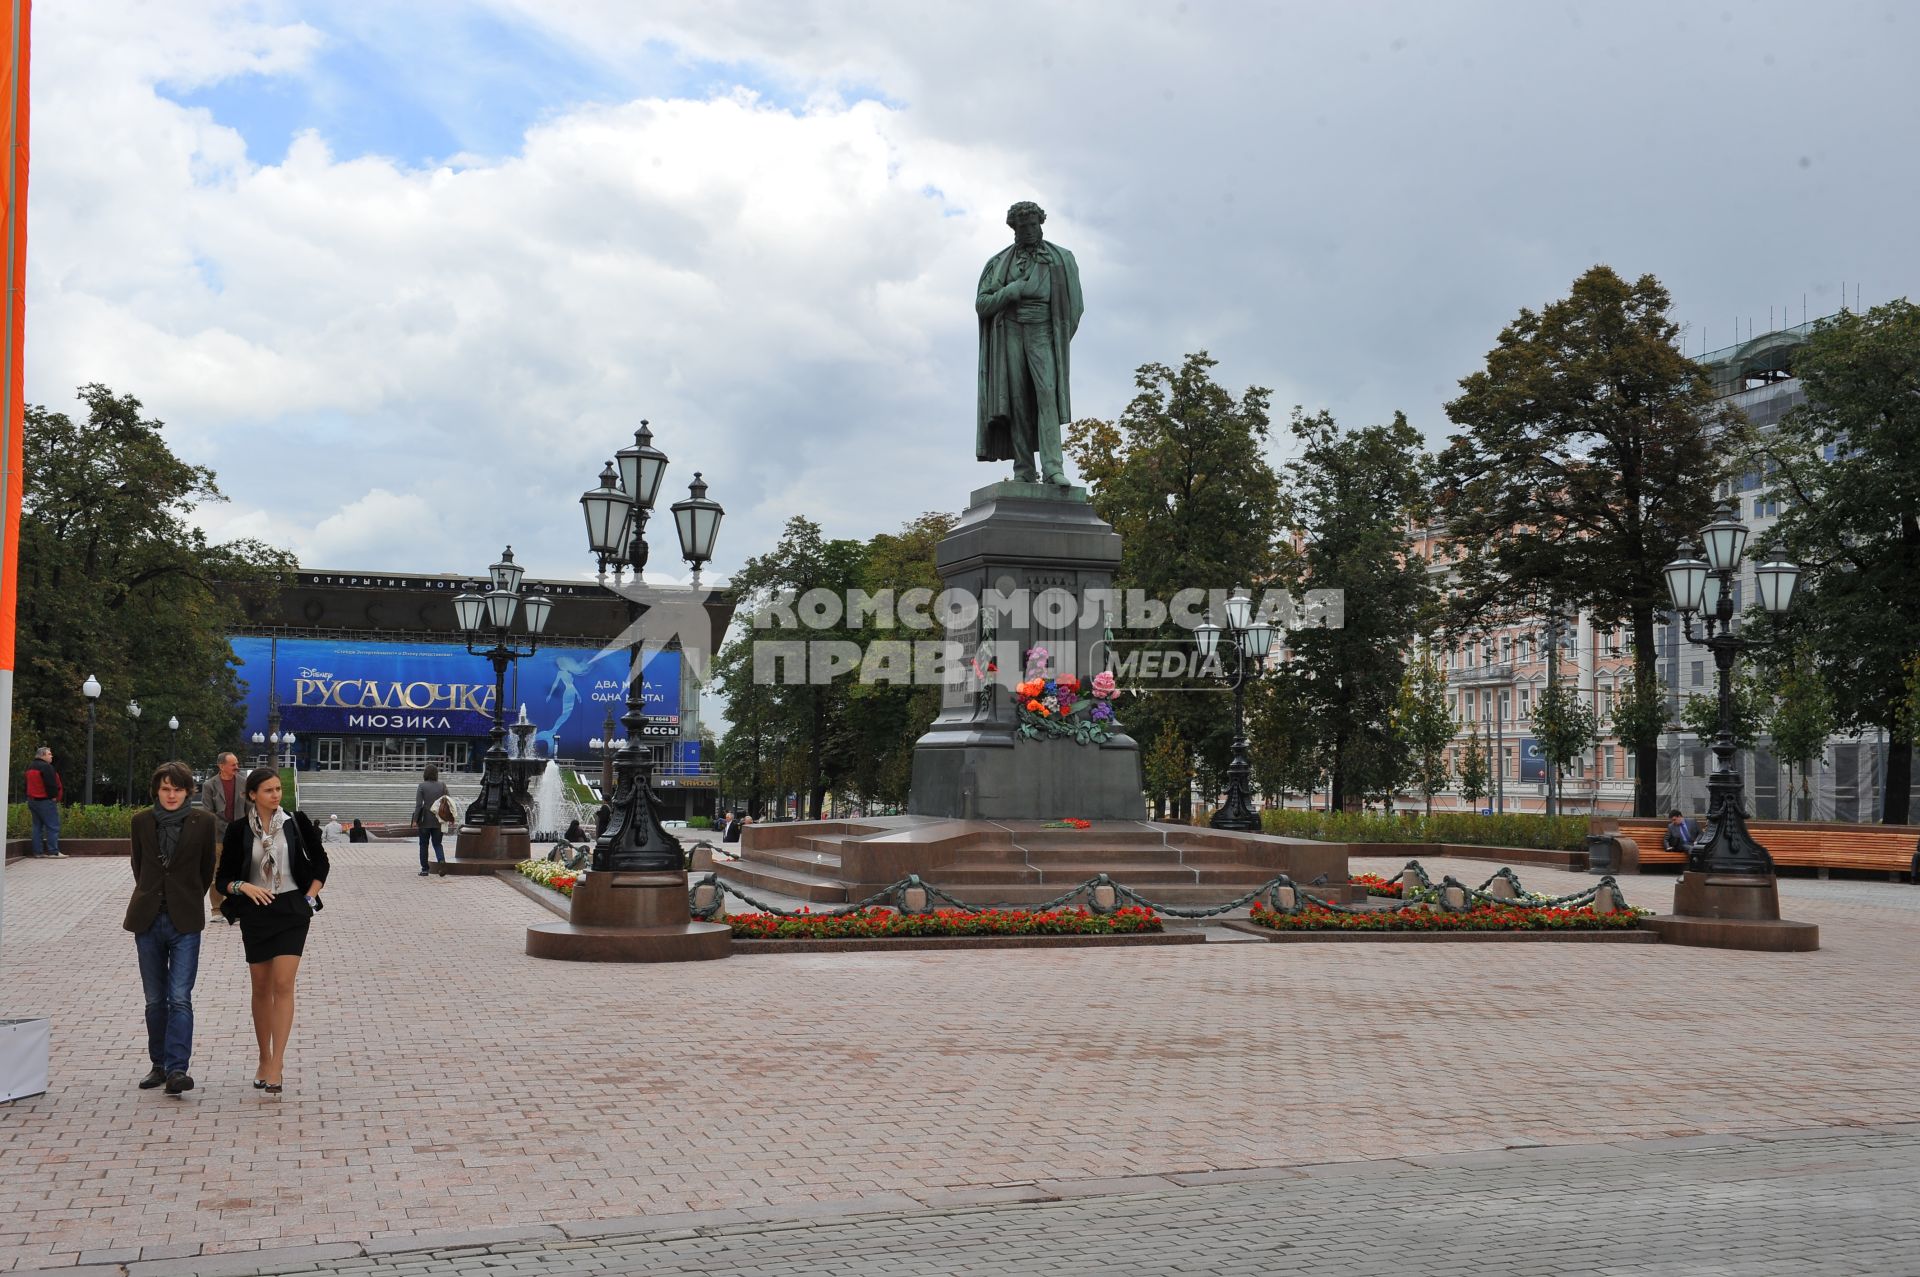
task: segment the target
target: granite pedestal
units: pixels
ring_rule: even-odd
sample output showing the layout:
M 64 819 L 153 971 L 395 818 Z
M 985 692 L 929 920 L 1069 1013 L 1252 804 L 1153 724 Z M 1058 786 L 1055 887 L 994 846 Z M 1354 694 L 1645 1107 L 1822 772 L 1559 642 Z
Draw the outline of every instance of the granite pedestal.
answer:
M 985 600 L 991 590 L 1009 598 L 1022 592 L 1030 605 L 1026 617 L 996 617 L 986 607 L 972 624 L 948 625 L 947 636 L 964 653 L 993 651 L 1000 680 L 1017 681 L 1026 651 L 1039 645 L 1054 657 L 1049 674 L 1090 678 L 1104 666 L 1103 634 L 1111 617 L 1087 605 L 1089 591 L 1110 590 L 1121 556 L 1121 537 L 1092 510 L 1084 489 L 1011 481 L 975 490 L 966 511 L 936 549 L 936 565 L 944 588 Z M 1124 731 L 1097 745 L 1050 738 L 1021 740 L 1012 687 L 970 678 L 964 670 L 943 688 L 941 711 L 915 747 L 908 811 L 915 815 L 957 819 L 1043 819 L 1072 816 L 1096 820 L 1142 820 L 1145 810 L 1138 745 Z M 1049 614 L 1048 596 L 1072 600 L 1070 615 Z
M 688 881 L 685 872 L 636 872 L 602 871 L 588 873 L 574 885 L 569 922 L 540 924 L 528 928 L 525 952 L 534 957 L 571 961 L 612 962 L 670 962 L 721 959 L 731 954 L 731 928 L 723 923 L 693 922 L 688 909 Z
M 1657 932 L 1663 942 L 1696 946 L 1778 952 L 1804 952 L 1818 949 L 1818 927 L 1812 924 L 1780 919 L 1776 881 L 1773 875 L 1715 874 L 1688 869 L 1675 887 L 1674 914 L 1649 917 L 1643 925 Z
M 457 861 L 478 863 L 487 866 L 477 872 L 491 872 L 493 868 L 503 864 L 510 867 L 530 858 L 530 833 L 524 826 L 503 826 L 499 825 L 463 826 L 457 832 L 451 858 Z

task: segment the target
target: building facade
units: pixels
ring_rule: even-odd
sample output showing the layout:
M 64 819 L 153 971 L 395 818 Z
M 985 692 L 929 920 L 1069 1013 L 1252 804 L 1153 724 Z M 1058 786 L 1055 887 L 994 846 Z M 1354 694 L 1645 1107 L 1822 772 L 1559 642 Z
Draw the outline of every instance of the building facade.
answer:
M 455 575 L 300 571 L 271 604 L 254 610 L 230 638 L 245 699 L 246 723 L 235 752 L 261 762 L 273 754 L 301 769 L 324 771 L 416 771 L 430 763 L 454 772 L 479 770 L 496 712 L 494 670 L 485 658 L 470 654 L 455 618 L 452 599 L 463 592 L 485 592 L 486 582 Z M 573 765 L 590 785 L 600 782 L 604 751 L 592 743 L 624 734 L 628 649 L 615 643 L 627 627 L 628 601 L 593 582 L 527 580 L 522 592 L 547 596 L 555 605 L 537 651 L 508 668 L 505 691 L 507 722 L 524 721 L 527 753 Z M 656 787 L 670 817 L 711 814 L 716 779 L 703 747 L 698 672 L 677 637 L 648 659 L 642 674 L 643 742 L 651 754 Z M 705 630 L 694 639 L 713 651 L 731 619 L 732 600 L 715 593 L 702 604 Z

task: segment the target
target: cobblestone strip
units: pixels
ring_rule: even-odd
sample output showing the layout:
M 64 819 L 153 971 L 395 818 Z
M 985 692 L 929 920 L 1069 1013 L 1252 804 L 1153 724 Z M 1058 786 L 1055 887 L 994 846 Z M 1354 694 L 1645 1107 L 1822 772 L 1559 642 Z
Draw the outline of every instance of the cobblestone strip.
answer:
M 1307 1277 L 1498 1272 L 1526 1277 L 1611 1277 L 1623 1274 L 1911 1274 L 1920 1270 L 1920 1123 L 1523 1148 L 1293 1167 L 1010 1186 L 934 1210 L 899 1194 L 828 1205 L 800 1215 L 787 1208 L 708 1211 L 230 1255 L 141 1260 L 46 1273 L 155 1277 L 358 1274 L 368 1277 L 449 1277 L 479 1272 L 531 1277 L 602 1273 L 786 1276 L 805 1273 L 924 1275 L 986 1273 L 1262 1274 L 1282 1270 Z

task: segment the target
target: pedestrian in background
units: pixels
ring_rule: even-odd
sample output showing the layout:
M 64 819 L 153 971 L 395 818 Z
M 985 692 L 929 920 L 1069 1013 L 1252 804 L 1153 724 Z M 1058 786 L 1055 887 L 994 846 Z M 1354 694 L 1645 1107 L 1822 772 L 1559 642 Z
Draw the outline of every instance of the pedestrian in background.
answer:
M 348 843 L 370 843 L 370 835 L 360 818 L 355 817 L 348 832 Z
M 53 764 L 53 752 L 49 746 L 38 747 L 34 760 L 28 766 L 25 778 L 25 787 L 31 822 L 31 856 L 50 858 L 65 858 L 58 845 L 60 829 L 60 804 L 64 796 L 62 781 Z
M 612 815 L 610 807 L 603 802 L 595 812 L 594 819 L 596 842 L 599 837 L 603 835 L 611 821 Z
M 439 800 L 448 796 L 447 786 L 440 780 L 437 765 L 427 764 L 416 790 L 413 822 L 419 838 L 420 876 L 429 876 L 428 847 L 430 840 L 439 863 L 445 864 L 442 823 L 438 810 Z
M 214 816 L 216 824 L 216 846 L 223 842 L 227 826 L 242 814 L 245 800 L 238 772 L 238 758 L 231 751 L 218 755 L 215 773 L 207 778 L 200 787 L 199 805 Z
M 330 873 L 330 862 L 321 844 L 319 830 L 304 813 L 283 811 L 280 806 L 282 786 L 277 769 L 262 767 L 249 773 L 243 786 L 248 805 L 242 817 L 229 826 L 219 867 L 222 916 L 240 925 L 251 984 L 251 1007 L 259 1054 L 254 1086 L 276 1096 L 282 1092 L 286 1047 L 293 1019 L 295 982 L 313 914 L 322 907 L 319 897 Z
M 145 1019 L 151 1071 L 138 1084 L 142 1090 L 164 1085 L 166 1094 L 177 1097 L 196 1085 L 189 1071 L 194 1021 L 191 996 L 196 977 L 202 935 L 207 921 L 206 903 L 216 872 L 215 816 L 188 804 L 195 784 L 191 771 L 182 762 L 170 761 L 153 773 L 154 806 L 133 815 L 130 832 L 130 862 L 135 884 L 123 925 L 134 934 L 145 998 Z

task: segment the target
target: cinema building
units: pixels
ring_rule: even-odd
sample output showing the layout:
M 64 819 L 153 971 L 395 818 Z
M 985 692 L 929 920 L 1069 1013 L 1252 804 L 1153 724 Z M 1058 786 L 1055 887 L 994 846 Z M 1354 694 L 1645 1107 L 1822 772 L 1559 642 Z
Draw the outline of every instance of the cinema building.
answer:
M 254 610 L 230 637 L 245 698 L 246 726 L 235 750 L 251 761 L 277 756 L 316 781 L 351 773 L 414 773 L 435 763 L 459 789 L 461 778 L 477 778 L 494 716 L 495 674 L 486 658 L 470 654 L 455 619 L 454 596 L 489 588 L 469 576 L 300 571 L 272 604 Z M 510 724 L 525 715 L 527 754 L 561 761 L 597 790 L 607 768 L 604 742 L 623 735 L 628 655 L 616 642 L 628 625 L 628 601 L 594 582 L 526 580 L 521 593 L 551 598 L 554 607 L 536 653 L 513 663 L 506 675 L 505 696 Z M 664 649 L 651 655 L 643 670 L 644 742 L 652 754 L 655 786 L 669 819 L 712 814 L 716 779 L 703 749 L 696 663 L 686 658 L 689 643 L 717 649 L 732 614 L 732 600 L 716 593 L 676 614 L 693 616 L 691 637 L 685 621 Z

